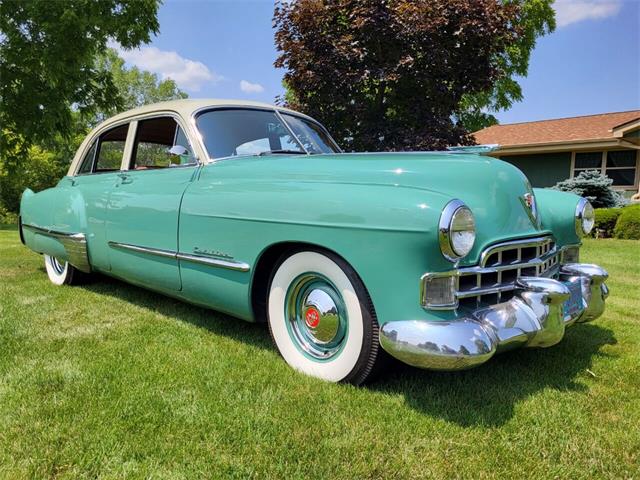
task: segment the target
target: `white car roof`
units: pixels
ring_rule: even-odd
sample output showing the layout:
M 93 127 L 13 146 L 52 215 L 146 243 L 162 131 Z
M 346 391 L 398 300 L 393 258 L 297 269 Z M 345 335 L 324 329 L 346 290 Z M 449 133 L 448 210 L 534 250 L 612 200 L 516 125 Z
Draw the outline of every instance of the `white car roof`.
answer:
M 129 110 L 111 117 L 99 126 L 109 123 L 115 123 L 126 118 L 143 114 L 152 113 L 156 111 L 175 111 L 187 119 L 194 112 L 203 108 L 212 107 L 222 107 L 226 106 L 233 107 L 254 107 L 271 109 L 275 109 L 297 113 L 289 109 L 271 104 L 246 100 L 222 99 L 179 99 L 151 104 Z
M 289 109 L 271 104 L 246 100 L 222 99 L 180 99 L 151 104 L 132 109 L 113 116 L 98 125 L 88 134 L 76 153 L 68 171 L 68 175 L 73 175 L 78 167 L 91 139 L 95 137 L 96 133 L 106 130 L 111 126 L 125 121 L 131 118 L 147 115 L 152 115 L 156 112 L 174 112 L 187 121 L 196 111 L 207 108 L 228 107 L 241 107 L 273 109 L 280 111 L 294 113 L 309 118 L 307 116 Z

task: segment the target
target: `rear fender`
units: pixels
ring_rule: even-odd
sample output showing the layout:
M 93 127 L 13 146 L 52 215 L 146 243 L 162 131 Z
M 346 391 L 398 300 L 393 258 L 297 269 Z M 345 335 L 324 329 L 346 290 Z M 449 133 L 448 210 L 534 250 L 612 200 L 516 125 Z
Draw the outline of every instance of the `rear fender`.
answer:
M 21 233 L 25 245 L 35 252 L 50 255 L 70 263 L 82 271 L 90 271 L 86 242 L 86 216 L 84 210 L 84 202 L 79 191 L 70 188 L 70 179 L 65 176 L 56 187 L 36 193 L 29 189 L 25 190 L 22 196 L 20 209 Z

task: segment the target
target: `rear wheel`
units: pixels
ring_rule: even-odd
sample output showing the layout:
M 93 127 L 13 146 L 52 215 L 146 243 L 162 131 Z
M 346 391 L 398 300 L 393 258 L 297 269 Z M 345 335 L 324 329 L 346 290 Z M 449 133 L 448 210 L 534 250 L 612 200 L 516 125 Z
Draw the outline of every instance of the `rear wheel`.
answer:
M 378 340 L 378 324 L 367 292 L 354 270 L 341 258 L 328 252 L 307 250 L 290 253 L 281 258 L 271 278 L 268 296 L 268 323 L 273 340 L 283 358 L 293 368 L 312 376 L 335 382 L 362 384 L 375 373 L 383 355 Z
M 72 285 L 81 283 L 86 279 L 86 275 L 78 270 L 67 262 L 60 260 L 55 257 L 44 254 L 45 266 L 48 276 L 51 282 L 57 285 Z

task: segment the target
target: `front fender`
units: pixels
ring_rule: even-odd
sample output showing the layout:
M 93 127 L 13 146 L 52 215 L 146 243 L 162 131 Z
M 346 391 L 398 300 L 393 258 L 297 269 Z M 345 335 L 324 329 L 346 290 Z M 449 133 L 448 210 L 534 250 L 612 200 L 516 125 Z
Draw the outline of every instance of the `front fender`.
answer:
M 449 200 L 448 196 L 423 190 L 385 185 L 346 185 L 330 182 L 299 182 L 295 184 L 276 181 L 265 182 L 254 178 L 225 182 L 212 167 L 204 169 L 198 182 L 189 186 L 183 198 L 179 224 L 180 251 L 186 253 L 205 251 L 227 256 L 255 267 L 264 251 L 271 245 L 294 242 L 321 246 L 343 257 L 359 274 L 368 290 L 381 323 L 388 319 L 427 318 L 419 303 L 419 279 L 425 271 L 446 270 L 451 265 L 440 253 L 437 241 L 437 224 L 442 209 Z M 192 266 L 181 269 L 183 288 L 198 302 L 231 312 L 244 318 L 251 318 L 250 293 L 251 277 L 235 272 L 215 271 Z
M 571 193 L 548 189 L 536 188 L 534 191 L 541 221 L 542 227 L 552 232 L 559 246 L 572 245 L 579 244 L 581 240 L 576 231 L 575 224 L 575 213 L 577 205 L 581 197 Z

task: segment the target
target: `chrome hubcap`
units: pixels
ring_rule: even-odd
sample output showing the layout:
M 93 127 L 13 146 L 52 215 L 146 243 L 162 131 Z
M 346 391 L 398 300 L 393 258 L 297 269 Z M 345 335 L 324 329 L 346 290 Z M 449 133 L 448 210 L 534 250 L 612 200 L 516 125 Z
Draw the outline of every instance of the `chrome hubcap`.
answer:
M 64 271 L 66 266 L 66 262 L 60 262 L 57 258 L 53 257 L 50 257 L 50 264 L 53 269 L 56 273 L 56 274 L 61 275 Z
M 347 320 L 346 309 L 341 296 L 333 284 L 322 275 L 315 273 L 308 273 L 300 276 L 292 283 L 288 290 L 285 304 L 288 330 L 293 341 L 302 352 L 316 360 L 326 360 L 337 354 L 341 349 L 346 338 L 347 330 Z

